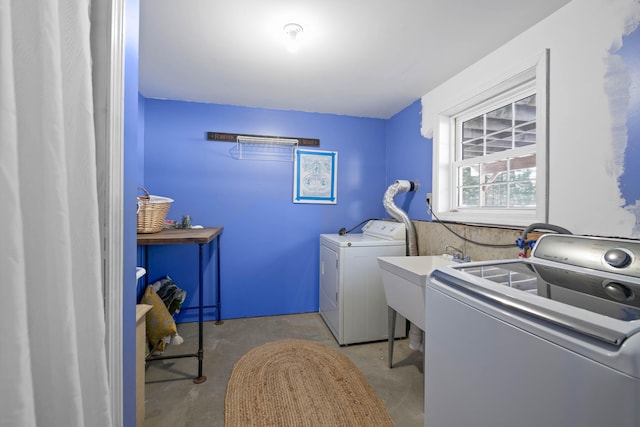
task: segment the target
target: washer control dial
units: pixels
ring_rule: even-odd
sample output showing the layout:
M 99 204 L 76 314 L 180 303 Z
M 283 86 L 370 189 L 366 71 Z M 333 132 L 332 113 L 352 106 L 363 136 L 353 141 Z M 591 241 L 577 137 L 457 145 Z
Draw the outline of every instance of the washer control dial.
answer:
M 634 295 L 631 289 L 624 285 L 619 283 L 613 282 L 609 282 L 603 285 L 606 292 L 610 297 L 618 301 L 623 301 L 631 299 Z
M 618 248 L 614 248 L 606 251 L 604 255 L 604 261 L 612 267 L 617 268 L 622 268 L 627 267 L 631 263 L 632 259 L 631 255 L 626 251 L 622 249 Z

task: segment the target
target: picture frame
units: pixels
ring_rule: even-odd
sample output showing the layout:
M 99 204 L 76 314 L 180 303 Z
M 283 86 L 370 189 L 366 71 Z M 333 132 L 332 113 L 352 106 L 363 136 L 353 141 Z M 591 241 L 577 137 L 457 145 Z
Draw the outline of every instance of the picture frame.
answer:
M 309 150 L 297 148 L 294 153 L 294 172 L 293 203 L 337 204 L 337 162 L 338 152 L 330 151 Z

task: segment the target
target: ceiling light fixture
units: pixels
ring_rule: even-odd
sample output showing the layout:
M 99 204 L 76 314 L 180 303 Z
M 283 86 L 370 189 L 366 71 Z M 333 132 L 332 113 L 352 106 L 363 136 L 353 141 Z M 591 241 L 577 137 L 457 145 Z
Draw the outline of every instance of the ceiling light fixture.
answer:
M 285 43 L 288 51 L 292 53 L 296 52 L 299 48 L 302 39 L 303 33 L 303 29 L 301 25 L 294 23 L 289 23 L 283 27 L 285 38 Z

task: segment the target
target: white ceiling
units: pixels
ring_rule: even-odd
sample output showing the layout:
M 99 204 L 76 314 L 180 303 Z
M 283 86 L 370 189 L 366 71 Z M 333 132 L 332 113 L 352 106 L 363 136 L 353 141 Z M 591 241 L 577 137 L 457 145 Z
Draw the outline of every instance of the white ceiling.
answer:
M 146 0 L 140 0 L 139 92 L 145 97 L 378 118 L 389 118 L 438 85 L 566 4 L 568 0 Z M 299 50 L 293 54 L 284 49 L 282 27 L 289 22 L 299 23 L 304 29 L 304 40 Z

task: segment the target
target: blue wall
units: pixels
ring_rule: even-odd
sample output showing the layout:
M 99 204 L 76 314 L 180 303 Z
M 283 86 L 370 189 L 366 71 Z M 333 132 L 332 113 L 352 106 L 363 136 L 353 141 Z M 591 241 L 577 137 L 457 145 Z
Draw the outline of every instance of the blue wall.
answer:
M 418 182 L 418 191 L 398 194 L 394 199 L 395 204 L 406 212 L 412 220 L 430 220 L 431 217 L 426 208 L 426 194 L 432 191 L 432 140 L 424 138 L 421 134 L 421 103 L 419 99 L 388 120 L 387 127 L 386 161 L 387 179 L 389 186 L 396 180 L 401 179 Z
M 381 201 L 390 180 L 386 176 L 387 120 L 185 102 L 145 99 L 144 186 L 152 193 L 175 199 L 167 218 L 178 220 L 185 214 L 191 215 L 194 224 L 225 227 L 221 239 L 222 315 L 223 319 L 318 311 L 318 277 L 319 233 L 335 233 L 342 227 L 349 228 L 368 218 L 387 217 Z M 206 131 L 318 138 L 322 141 L 319 150 L 338 151 L 338 201 L 336 205 L 296 204 L 292 202 L 293 162 L 237 160 L 230 156 L 231 143 L 205 141 Z M 150 247 L 150 281 L 168 273 L 188 294 L 187 306 L 196 305 L 197 267 L 197 246 Z M 197 316 L 195 310 L 181 313 L 177 321 L 193 321 Z M 399 118 L 392 133 L 403 139 L 402 122 Z M 204 303 L 213 304 L 213 297 L 207 290 Z M 415 133 L 419 135 L 419 117 L 414 117 Z M 214 268 L 209 264 L 205 274 L 212 278 Z M 207 310 L 205 314 L 210 320 L 214 312 Z

